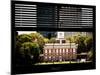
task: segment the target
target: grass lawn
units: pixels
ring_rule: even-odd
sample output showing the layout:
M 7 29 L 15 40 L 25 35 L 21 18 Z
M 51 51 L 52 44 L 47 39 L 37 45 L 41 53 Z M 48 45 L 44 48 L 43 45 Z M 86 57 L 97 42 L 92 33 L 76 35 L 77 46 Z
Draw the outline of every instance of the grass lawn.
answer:
M 64 61 L 62 62 L 49 62 L 45 63 L 47 62 L 39 63 L 34 64 L 37 65 L 45 65 L 58 64 L 69 64 L 82 63 L 88 63 L 93 61 L 80 62 L 72 61 Z

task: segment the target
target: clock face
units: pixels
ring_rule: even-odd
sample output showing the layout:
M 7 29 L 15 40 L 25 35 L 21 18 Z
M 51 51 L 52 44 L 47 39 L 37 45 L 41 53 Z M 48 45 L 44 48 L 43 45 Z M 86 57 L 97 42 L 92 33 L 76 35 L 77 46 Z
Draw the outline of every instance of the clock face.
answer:
M 61 37 L 62 35 L 62 33 L 58 33 L 60 34 Z

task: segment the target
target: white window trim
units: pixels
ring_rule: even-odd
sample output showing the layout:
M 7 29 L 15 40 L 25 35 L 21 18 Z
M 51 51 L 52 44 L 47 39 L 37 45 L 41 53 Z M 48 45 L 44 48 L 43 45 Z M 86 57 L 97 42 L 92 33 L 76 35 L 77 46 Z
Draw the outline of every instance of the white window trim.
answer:
M 45 49 L 45 53 L 47 53 L 47 49 Z
M 66 53 L 68 53 L 68 49 L 66 49 Z
M 77 52 L 76 51 L 76 49 L 73 49 L 73 53 Z
M 49 49 L 49 53 L 51 53 L 51 49 Z
M 63 53 L 65 53 L 65 49 L 63 49 Z

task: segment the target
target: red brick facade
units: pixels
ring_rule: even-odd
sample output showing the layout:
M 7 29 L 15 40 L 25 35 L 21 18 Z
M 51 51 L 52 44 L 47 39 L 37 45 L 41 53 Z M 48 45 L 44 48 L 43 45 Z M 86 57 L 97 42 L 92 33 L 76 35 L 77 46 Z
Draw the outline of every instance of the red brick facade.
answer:
M 51 49 L 53 48 L 49 49 L 51 48 L 47 49 L 44 49 L 43 54 L 44 52 L 44 61 L 61 61 L 74 60 L 78 57 L 76 56 L 77 52 L 76 49 L 70 48 L 64 48 L 58 49 L 60 48 L 56 49 L 58 48 Z

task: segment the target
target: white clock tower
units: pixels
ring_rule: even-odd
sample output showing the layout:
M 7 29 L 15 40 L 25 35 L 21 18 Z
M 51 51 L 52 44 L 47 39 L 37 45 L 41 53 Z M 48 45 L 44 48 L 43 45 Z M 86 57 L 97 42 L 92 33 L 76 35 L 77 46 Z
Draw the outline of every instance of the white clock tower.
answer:
M 64 38 L 64 32 L 57 32 L 57 38 L 62 39 Z

